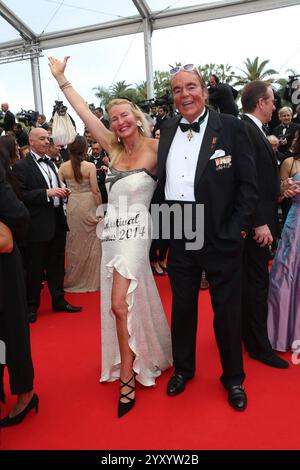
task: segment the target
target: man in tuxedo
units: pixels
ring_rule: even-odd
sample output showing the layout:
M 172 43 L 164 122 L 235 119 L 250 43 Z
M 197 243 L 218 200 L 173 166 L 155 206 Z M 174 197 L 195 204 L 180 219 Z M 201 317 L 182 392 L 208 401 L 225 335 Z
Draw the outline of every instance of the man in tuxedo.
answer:
M 15 118 L 14 114 L 10 111 L 9 110 L 9 106 L 7 102 L 1 104 L 1 108 L 4 113 L 5 113 L 2 127 L 6 133 L 9 131 L 13 131 L 14 129 L 15 122 Z
M 209 97 L 209 102 L 214 108 L 218 109 L 221 113 L 230 114 L 234 116 L 238 116 L 238 107 L 234 100 L 237 98 L 238 93 L 233 87 L 225 83 L 221 83 L 216 75 L 212 75 L 210 78 Z
M 292 108 L 286 106 L 280 109 L 278 113 L 279 118 L 281 123 L 274 128 L 273 132 L 275 136 L 279 138 L 279 151 L 287 157 L 291 156 L 291 150 L 292 143 L 300 129 L 299 125 L 293 122 L 292 123 L 292 119 L 293 113 Z
M 98 142 L 94 141 L 91 146 L 91 155 L 89 155 L 87 161 L 94 163 L 96 168 L 97 176 L 97 181 L 98 185 L 101 195 L 102 204 L 106 204 L 108 200 L 107 191 L 105 185 L 106 174 L 108 169 L 109 160 L 107 155 Z
M 95 108 L 95 112 L 94 113 L 99 119 L 106 128 L 109 129 L 110 125 L 108 120 L 104 118 L 103 111 L 104 110 L 100 107 L 96 107 L 98 108 Z
M 196 213 L 200 204 L 204 207 L 204 245 L 194 250 L 183 235 L 181 240 L 171 234 L 168 262 L 168 270 L 172 291 L 172 345 L 175 371 L 168 384 L 167 395 L 174 396 L 185 390 L 186 382 L 195 375 L 196 338 L 199 288 L 203 269 L 209 282 L 214 314 L 214 329 L 221 360 L 223 371 L 220 379 L 227 391 L 229 404 L 235 409 L 241 411 L 246 408 L 247 400 L 242 384 L 245 377 L 243 367 L 241 333 L 241 284 L 243 237 L 250 225 L 257 198 L 256 175 L 252 148 L 244 124 L 233 116 L 220 114 L 204 106 L 208 93 L 202 77 L 196 68 L 190 65 L 171 69 L 171 85 L 175 104 L 181 115 L 168 120 L 162 127 L 158 153 L 158 189 L 161 199 L 171 207 L 175 204 L 184 210 L 191 210 L 194 217 L 184 220 L 184 229 L 194 230 L 199 224 Z M 175 216 L 174 226 L 178 232 L 178 225 Z
M 242 120 L 246 124 L 249 135 L 254 147 L 258 180 L 259 200 L 253 216 L 252 229 L 248 234 L 245 240 L 243 271 L 243 293 L 242 298 L 243 320 L 243 336 L 245 347 L 251 357 L 270 366 L 278 368 L 287 368 L 289 364 L 274 353 L 268 338 L 267 329 L 267 317 L 268 313 L 267 302 L 269 279 L 268 263 L 269 259 L 269 247 L 279 234 L 278 207 L 279 185 L 278 164 L 271 146 L 264 133 L 262 126 L 270 121 L 275 105 L 274 94 L 271 86 L 263 81 L 254 81 L 247 84 L 243 90 L 241 99 L 244 113 Z
M 50 158 L 46 156 L 49 146 L 49 139 L 48 132 L 41 127 L 32 129 L 29 135 L 29 142 L 31 150 L 29 155 L 15 164 L 13 170 L 20 181 L 23 200 L 29 211 L 31 218 L 26 252 L 27 288 L 29 322 L 36 322 L 36 313 L 40 304 L 40 291 L 44 271 L 52 299 L 52 311 L 76 312 L 80 311 L 82 307 L 74 307 L 65 300 L 63 287 L 66 232 L 68 229 L 63 208 L 63 199 L 68 196 L 68 190 L 62 188 L 57 173 L 56 168 Z

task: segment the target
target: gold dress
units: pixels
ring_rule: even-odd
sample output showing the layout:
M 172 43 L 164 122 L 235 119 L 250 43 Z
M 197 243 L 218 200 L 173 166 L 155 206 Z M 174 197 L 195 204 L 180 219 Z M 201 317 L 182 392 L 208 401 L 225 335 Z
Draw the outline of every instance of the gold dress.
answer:
M 67 233 L 66 246 L 66 272 L 64 284 L 64 288 L 66 292 L 92 292 L 100 290 L 101 242 L 96 234 L 96 228 L 98 221 L 96 214 L 97 207 L 91 189 L 89 179 L 84 178 L 82 182 L 78 183 L 73 179 L 66 179 L 66 185 L 71 191 L 67 205 L 67 220 L 70 231 Z

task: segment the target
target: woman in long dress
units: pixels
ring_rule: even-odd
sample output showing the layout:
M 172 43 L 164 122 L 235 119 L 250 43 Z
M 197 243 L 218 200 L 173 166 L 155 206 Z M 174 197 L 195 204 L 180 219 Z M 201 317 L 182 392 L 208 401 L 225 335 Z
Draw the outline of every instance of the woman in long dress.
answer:
M 282 191 L 286 196 L 292 198 L 292 205 L 288 213 L 284 226 L 281 239 L 271 268 L 268 299 L 268 334 L 273 349 L 283 351 L 299 349 L 300 331 L 300 136 L 298 135 L 297 140 L 294 145 L 294 149 L 295 156 L 286 159 L 282 164 L 280 174 L 282 181 Z
M 68 57 L 62 62 L 50 57 L 49 64 L 52 72 L 65 96 L 95 138 L 111 157 L 111 167 L 107 177 L 108 205 L 102 233 L 101 300 L 102 340 L 102 366 L 101 381 L 120 380 L 120 394 L 118 406 L 118 417 L 122 416 L 132 408 L 135 402 L 135 379 L 145 386 L 155 385 L 155 378 L 172 365 L 171 338 L 168 325 L 151 271 L 149 256 L 151 240 L 148 208 L 156 186 L 155 177 L 157 162 L 157 141 L 148 137 L 147 123 L 141 110 L 128 100 L 113 100 L 108 107 L 108 111 L 112 131 L 108 130 L 89 109 L 85 101 L 74 89 L 64 75 Z
M 96 234 L 96 226 L 98 222 L 96 215 L 97 208 L 101 203 L 101 197 L 97 182 L 96 172 L 96 168 L 93 163 L 85 161 L 87 150 L 87 142 L 84 136 L 76 136 L 74 142 L 68 145 L 70 160 L 61 165 L 58 173 L 60 178 L 67 186 L 71 192 L 68 199 L 67 210 L 67 220 L 70 231 L 67 233 L 66 246 L 66 273 L 64 281 L 64 290 L 68 292 L 93 292 L 100 290 L 100 273 L 101 251 L 101 243 Z

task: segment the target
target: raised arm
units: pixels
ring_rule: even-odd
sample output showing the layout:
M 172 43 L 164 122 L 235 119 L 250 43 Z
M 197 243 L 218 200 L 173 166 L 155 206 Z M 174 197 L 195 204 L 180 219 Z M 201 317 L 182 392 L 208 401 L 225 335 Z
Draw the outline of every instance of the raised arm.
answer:
M 82 120 L 93 136 L 109 154 L 113 134 L 111 133 L 91 111 L 85 101 L 73 87 L 64 74 L 69 56 L 66 56 L 62 62 L 53 57 L 49 57 L 49 65 L 52 75 L 53 75 L 68 101 Z

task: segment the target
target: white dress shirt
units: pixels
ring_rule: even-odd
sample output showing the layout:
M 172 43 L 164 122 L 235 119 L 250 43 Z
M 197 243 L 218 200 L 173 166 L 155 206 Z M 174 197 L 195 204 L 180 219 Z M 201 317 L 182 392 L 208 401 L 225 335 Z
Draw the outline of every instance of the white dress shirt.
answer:
M 245 115 L 249 117 L 259 128 L 264 136 L 265 138 L 266 136 L 266 135 L 263 129 L 263 123 L 255 116 L 251 114 L 245 113 Z
M 199 154 L 208 120 L 209 112 L 200 126 L 200 131 L 199 133 L 192 131 L 192 137 L 190 141 L 188 138 L 188 132 L 183 132 L 178 125 L 178 127 L 169 151 L 166 164 L 166 173 L 165 196 L 166 200 L 191 201 L 189 202 L 195 201 L 194 184 L 196 170 Z M 183 117 L 180 122 L 184 124 L 189 122 Z M 195 119 L 196 122 L 205 112 L 205 108 L 202 114 Z
M 39 158 L 41 158 L 39 155 L 32 151 L 31 152 L 34 157 L 34 160 L 45 180 L 49 189 L 52 188 L 56 188 L 60 187 L 58 183 L 58 177 L 57 173 L 53 170 L 51 166 L 46 163 L 42 162 L 38 162 Z M 53 196 L 53 201 L 54 207 L 59 207 L 60 203 L 59 198 L 55 196 L 54 198 Z M 50 199 L 47 194 L 48 202 Z M 50 157 L 46 157 L 51 161 Z

